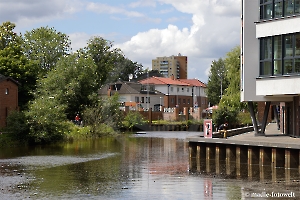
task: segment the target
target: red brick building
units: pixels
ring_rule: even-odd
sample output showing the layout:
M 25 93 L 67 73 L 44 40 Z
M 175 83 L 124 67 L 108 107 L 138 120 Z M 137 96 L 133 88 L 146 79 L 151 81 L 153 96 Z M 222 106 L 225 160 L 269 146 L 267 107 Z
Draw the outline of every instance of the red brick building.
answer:
M 17 110 L 18 110 L 18 87 L 19 83 L 13 79 L 2 75 L 0 75 L 0 128 L 5 127 L 6 125 L 6 119 L 10 111 Z

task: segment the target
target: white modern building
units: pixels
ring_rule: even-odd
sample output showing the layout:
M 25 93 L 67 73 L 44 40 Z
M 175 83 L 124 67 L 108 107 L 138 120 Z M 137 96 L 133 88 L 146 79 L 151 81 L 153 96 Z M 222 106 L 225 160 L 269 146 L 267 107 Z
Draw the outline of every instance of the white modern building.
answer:
M 248 102 L 256 132 L 258 134 L 264 134 L 267 119 L 269 111 L 270 105 L 276 105 L 280 113 L 280 128 L 284 133 L 295 137 L 299 137 L 299 124 L 300 120 L 299 107 L 300 79 L 300 0 L 242 0 L 241 29 L 241 101 Z M 262 128 L 259 132 L 257 125 L 258 123 L 255 116 L 253 105 L 254 102 L 265 102 L 264 116 L 261 124 Z

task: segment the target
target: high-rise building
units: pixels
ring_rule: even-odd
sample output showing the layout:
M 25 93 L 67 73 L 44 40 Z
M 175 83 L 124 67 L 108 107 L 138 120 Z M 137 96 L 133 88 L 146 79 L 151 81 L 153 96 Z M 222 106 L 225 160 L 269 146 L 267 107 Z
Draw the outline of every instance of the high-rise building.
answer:
M 183 56 L 179 53 L 177 56 L 161 57 L 157 57 L 157 58 L 152 60 L 152 70 L 156 70 L 158 71 L 166 77 L 173 77 L 173 75 L 175 79 L 187 79 L 187 56 Z
M 248 102 L 254 124 L 260 124 L 263 135 L 269 113 L 272 114 L 278 123 L 278 127 L 284 133 L 296 137 L 300 137 L 300 125 L 299 121 L 300 117 L 300 29 L 300 0 L 242 0 L 242 6 L 241 25 L 242 29 L 241 40 L 241 101 Z M 264 107 L 261 121 L 257 121 L 253 106 L 255 101 Z M 268 111 L 272 108 L 272 113 Z M 279 121 L 277 115 L 279 115 Z

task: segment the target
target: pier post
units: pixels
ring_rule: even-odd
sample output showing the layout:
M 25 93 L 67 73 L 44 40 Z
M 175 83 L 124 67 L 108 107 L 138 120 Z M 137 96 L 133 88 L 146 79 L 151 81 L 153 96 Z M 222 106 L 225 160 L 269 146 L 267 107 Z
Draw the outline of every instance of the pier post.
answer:
M 215 155 L 215 160 L 216 174 L 220 174 L 220 148 L 219 144 L 216 144 Z
M 290 149 L 285 149 L 285 165 L 284 163 L 285 169 L 285 179 L 287 185 L 290 181 L 290 177 L 291 161 L 291 154 Z
M 240 174 L 241 164 L 241 150 L 240 146 L 236 146 L 236 175 L 239 179 L 241 174 L 241 172 Z
M 230 175 L 232 170 L 231 169 L 231 163 L 233 160 L 234 162 L 236 158 L 234 157 L 236 156 L 235 153 L 236 155 L 235 150 L 236 150 L 234 146 L 230 145 L 226 145 L 226 174 L 229 175 Z

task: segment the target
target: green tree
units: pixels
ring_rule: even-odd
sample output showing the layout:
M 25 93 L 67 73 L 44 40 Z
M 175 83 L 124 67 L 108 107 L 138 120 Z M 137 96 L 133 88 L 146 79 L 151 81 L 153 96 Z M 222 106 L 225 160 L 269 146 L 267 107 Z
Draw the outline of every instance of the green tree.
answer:
M 26 114 L 30 128 L 30 137 L 37 142 L 48 142 L 59 139 L 62 139 L 64 133 L 68 131 L 69 126 L 67 122 L 74 119 L 76 113 L 82 113 L 84 108 L 91 103 L 89 95 L 96 93 L 97 89 L 95 81 L 97 77 L 95 71 L 96 67 L 91 57 L 80 52 L 61 58 L 54 69 L 50 70 L 46 77 L 38 81 L 37 88 L 34 94 L 35 96 L 34 101 L 30 101 L 29 110 Z
M 40 71 L 43 72 L 42 75 L 46 74 L 48 70 L 54 68 L 56 64 L 61 57 L 69 53 L 71 43 L 68 36 L 64 33 L 58 32 L 53 28 L 45 27 L 40 28 L 34 29 L 31 31 L 26 31 L 23 37 L 24 43 L 23 47 L 24 49 L 24 53 L 28 58 L 28 59 L 36 61 L 40 67 Z
M 235 47 L 231 51 L 226 54 L 225 62 L 226 74 L 227 80 L 229 80 L 229 84 L 227 88 L 226 88 L 221 100 L 220 101 L 218 110 L 214 113 L 213 118 L 216 124 L 224 123 L 226 120 L 230 124 L 232 124 L 239 123 L 238 118 L 238 114 L 242 109 L 246 108 L 246 104 L 240 102 L 240 50 L 239 46 Z
M 110 97 L 105 98 L 101 98 L 99 99 L 98 97 L 93 100 L 95 100 L 92 106 L 86 108 L 83 114 L 84 118 L 84 124 L 90 126 L 93 133 L 98 135 L 101 134 L 106 133 L 105 129 L 107 129 L 103 127 L 110 127 L 114 130 L 118 130 L 121 127 L 122 113 L 119 108 L 119 101 L 118 103 L 119 97 L 117 93 L 116 94 Z
M 84 50 L 86 50 L 88 54 L 92 57 L 97 67 L 96 72 L 97 76 L 98 76 L 96 80 L 99 88 L 105 83 L 107 82 L 108 78 L 115 67 L 118 60 L 119 61 L 123 56 L 121 50 L 117 48 L 113 48 L 113 44 L 112 42 L 101 37 L 93 37 L 88 41 L 88 45 L 87 46 Z
M 220 102 L 220 105 L 224 107 L 230 108 L 232 110 L 241 110 L 245 108 L 246 108 L 246 104 L 240 102 L 240 50 L 239 46 L 237 46 L 227 53 L 225 60 L 226 72 L 226 76 L 229 81 L 229 84 L 225 91 L 225 92 Z
M 226 75 L 226 70 L 224 61 L 222 58 L 218 58 L 220 59 L 216 61 L 216 60 L 213 61 L 211 66 L 209 75 L 208 79 L 207 88 L 207 98 L 211 105 L 218 105 L 221 98 L 221 94 L 223 97 L 224 92 L 227 87 L 228 83 Z
M 133 76 L 133 78 L 135 78 L 139 77 L 142 73 L 143 67 L 142 65 L 137 63 L 138 62 L 133 62 L 133 61 L 127 58 L 126 59 L 124 55 L 123 56 L 119 56 L 115 63 L 114 67 L 109 74 L 109 76 L 107 80 L 105 81 L 108 83 L 118 81 L 116 80 L 120 79 L 124 81 L 128 81 L 129 79 L 129 75 L 132 74 Z
M 36 81 L 37 77 L 38 67 L 35 63 L 30 61 L 24 56 L 22 46 L 22 41 L 21 37 L 17 35 L 14 31 L 15 25 L 9 22 L 4 22 L 0 27 L 0 74 L 13 78 L 20 83 L 19 88 L 19 107 L 24 108 L 29 100 L 31 100 L 33 96 L 30 92 L 35 89 Z

